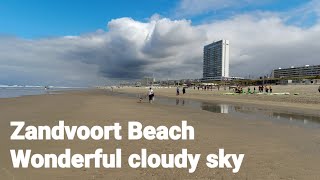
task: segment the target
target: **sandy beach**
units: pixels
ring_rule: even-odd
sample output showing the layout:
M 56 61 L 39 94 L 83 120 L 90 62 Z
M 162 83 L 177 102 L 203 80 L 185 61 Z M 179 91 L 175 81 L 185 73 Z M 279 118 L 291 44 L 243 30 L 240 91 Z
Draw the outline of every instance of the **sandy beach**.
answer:
M 136 98 L 131 98 L 112 96 L 109 90 L 91 90 L 93 91 L 68 92 L 61 94 L 30 96 L 4 99 L 0 99 L 1 145 L 0 150 L 0 179 L 7 180 L 77 179 L 81 180 L 96 179 L 240 179 L 291 179 L 320 179 L 320 138 L 319 129 L 307 129 L 296 126 L 274 123 L 266 121 L 256 121 L 245 119 L 236 119 L 227 114 L 219 114 L 186 107 L 174 106 L 167 106 L 159 104 L 139 103 Z M 126 125 L 128 121 L 140 121 L 144 126 L 151 125 L 155 126 L 164 125 L 171 126 L 180 124 L 183 119 L 195 128 L 195 141 L 129 141 L 125 138 L 121 141 L 112 140 L 108 141 L 82 141 L 78 140 L 70 141 L 10 141 L 10 136 L 14 129 L 10 127 L 10 121 L 23 121 L 29 124 L 55 126 L 59 120 L 65 120 L 66 124 L 71 125 L 101 126 L 108 125 L 118 122 L 124 126 L 123 136 L 127 137 Z M 62 153 L 67 148 L 71 148 L 77 153 L 91 153 L 98 148 L 103 148 L 106 153 L 112 153 L 117 148 L 122 148 L 123 169 L 37 169 L 32 168 L 22 169 L 13 169 L 9 149 L 30 149 L 38 153 Z M 307 111 L 320 110 L 320 97 L 313 85 L 302 89 L 298 86 L 277 88 L 275 85 L 274 92 L 280 92 L 287 91 L 291 93 L 300 93 L 300 96 L 261 96 L 249 95 L 231 96 L 223 95 L 223 91 L 207 91 L 187 90 L 187 94 L 182 98 L 228 101 L 236 103 L 246 102 L 263 105 L 273 105 L 285 108 L 294 108 Z M 182 148 L 187 148 L 190 153 L 199 153 L 204 155 L 200 160 L 197 170 L 190 175 L 186 169 L 140 169 L 131 169 L 126 162 L 129 154 L 138 153 L 142 147 L 153 153 L 180 153 Z M 227 153 L 242 153 L 246 155 L 239 173 L 235 174 L 229 169 L 209 169 L 205 164 L 205 154 L 217 153 L 219 148 L 224 148 Z M 170 89 L 155 89 L 155 94 L 160 96 L 175 97 L 175 88 Z M 146 93 L 146 88 L 123 88 L 114 90 L 118 92 Z
M 176 87 L 166 88 L 154 88 L 156 95 L 161 96 L 176 98 L 189 99 L 193 99 L 211 102 L 209 101 L 227 102 L 239 104 L 250 104 L 262 106 L 266 106 L 280 108 L 290 108 L 294 110 L 305 112 L 309 112 L 314 113 L 320 115 L 318 111 L 320 108 L 320 94 L 318 90 L 319 85 L 274 85 L 273 88 L 273 93 L 288 93 L 291 95 L 284 95 L 248 94 L 225 95 L 225 93 L 232 93 L 233 91 L 226 88 L 226 91 L 222 86 L 220 89 L 206 90 L 207 91 L 190 88 L 186 89 L 186 94 L 182 95 L 182 89 L 180 86 L 180 95 L 176 97 Z M 137 94 L 146 94 L 148 88 L 142 87 L 125 87 L 123 88 L 117 88 L 113 90 L 116 92 L 121 92 Z M 250 86 L 252 92 L 254 86 Z M 256 91 L 258 88 L 256 85 Z M 243 88 L 246 90 L 248 88 Z

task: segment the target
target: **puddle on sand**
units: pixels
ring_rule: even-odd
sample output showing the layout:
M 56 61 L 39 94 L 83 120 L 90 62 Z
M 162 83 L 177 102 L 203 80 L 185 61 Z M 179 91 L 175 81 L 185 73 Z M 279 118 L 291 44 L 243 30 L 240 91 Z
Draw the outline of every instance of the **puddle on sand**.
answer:
M 227 103 L 204 102 L 196 100 L 189 100 L 178 98 L 172 98 L 156 96 L 154 104 L 183 106 L 195 108 L 211 112 L 218 113 L 229 114 L 233 116 L 243 118 L 255 120 L 259 119 L 260 120 L 269 120 L 275 122 L 291 124 L 305 127 L 310 128 L 320 128 L 320 115 L 309 115 L 301 113 L 290 111 L 284 111 L 272 109 L 264 108 L 260 106 L 246 105 L 239 105 Z M 129 97 L 133 97 L 137 98 L 139 96 L 135 94 L 117 93 L 112 94 Z

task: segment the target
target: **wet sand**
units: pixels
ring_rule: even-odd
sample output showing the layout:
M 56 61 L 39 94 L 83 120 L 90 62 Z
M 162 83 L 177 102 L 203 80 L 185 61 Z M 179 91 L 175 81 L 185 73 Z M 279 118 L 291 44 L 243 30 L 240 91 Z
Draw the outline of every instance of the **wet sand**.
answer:
M 138 103 L 137 99 L 111 96 L 107 90 L 94 90 L 86 92 L 68 92 L 64 94 L 31 96 L 16 98 L 0 99 L 1 146 L 0 151 L 1 168 L 0 173 L 1 180 L 12 179 L 16 180 L 25 179 L 39 180 L 46 179 L 162 179 L 320 179 L 320 135 L 318 129 L 306 129 L 295 126 L 262 121 L 256 121 L 245 119 L 236 119 L 226 114 L 218 114 L 185 107 L 158 105 L 160 104 Z M 9 149 L 22 149 L 29 148 L 38 153 L 63 153 L 65 148 L 70 148 L 76 153 L 92 153 L 97 148 L 103 148 L 106 153 L 113 153 L 119 146 L 122 150 L 123 169 L 35 169 L 31 168 L 25 169 L 13 169 L 10 156 Z M 9 141 L 10 135 L 14 129 L 9 127 L 9 121 L 25 120 L 27 124 L 38 125 L 56 125 L 59 120 L 65 120 L 66 125 L 84 125 L 88 126 L 99 125 L 103 126 L 119 122 L 124 128 L 122 132 L 124 137 L 123 141 L 82 141 L 78 140 L 72 141 Z M 182 148 L 187 148 L 189 153 L 198 153 L 202 154 L 196 173 L 189 174 L 187 169 L 132 169 L 125 163 L 130 153 L 138 153 L 142 147 L 153 153 L 180 153 Z M 195 129 L 195 141 L 130 141 L 126 140 L 127 134 L 127 121 L 139 121 L 144 125 L 165 125 L 169 126 L 181 124 L 181 120 L 187 120 Z M 219 148 L 224 148 L 227 153 L 245 153 L 245 158 L 239 173 L 233 174 L 231 169 L 210 169 L 205 166 L 205 155 L 212 153 L 217 153 Z M 156 94 L 161 94 L 161 91 L 155 90 Z M 192 95 L 190 90 L 188 94 Z
M 176 96 L 176 87 L 168 88 L 154 88 L 155 95 L 175 98 L 190 99 L 194 99 L 204 101 L 226 102 L 240 104 L 244 103 L 262 106 L 266 106 L 274 108 L 281 108 L 285 109 L 289 108 L 293 110 L 300 111 L 311 114 L 316 114 L 320 116 L 320 94 L 318 91 L 318 85 L 278 85 L 273 87 L 273 93 L 280 93 L 287 92 L 291 95 L 268 95 L 264 94 L 260 95 L 256 94 L 247 94 L 225 95 L 225 93 L 229 93 L 234 91 L 227 89 L 226 90 L 222 87 L 218 90 L 216 89 L 204 91 L 191 88 L 186 90 L 186 94 L 182 95 L 182 90 L 180 87 L 180 95 Z M 122 88 L 117 88 L 113 90 L 116 92 L 120 92 L 138 94 L 143 94 L 145 95 L 148 89 L 144 87 L 126 87 Z M 253 86 L 251 86 L 251 91 L 253 91 Z M 293 95 L 297 93 L 300 95 Z

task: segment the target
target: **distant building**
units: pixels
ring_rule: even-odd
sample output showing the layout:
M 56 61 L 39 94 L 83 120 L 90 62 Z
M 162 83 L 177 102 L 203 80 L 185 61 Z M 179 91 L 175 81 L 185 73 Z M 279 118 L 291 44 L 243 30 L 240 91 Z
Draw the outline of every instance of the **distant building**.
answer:
M 136 82 L 135 85 L 135 87 L 141 87 L 141 82 Z
M 294 78 L 311 76 L 315 76 L 320 75 L 320 65 L 308 66 L 310 65 L 304 65 L 306 66 L 296 67 L 287 68 L 283 69 L 281 68 L 273 70 L 273 74 L 272 72 L 274 78 Z
M 154 84 L 155 80 L 155 78 L 153 77 L 144 77 L 141 81 L 141 83 L 140 81 L 141 86 L 152 86 Z
M 245 80 L 245 78 L 243 77 L 230 77 L 226 79 L 230 80 Z
M 214 42 L 205 46 L 204 45 L 203 56 L 203 79 L 204 81 L 217 80 L 223 80 L 229 77 L 229 40 L 219 40 L 221 41 Z

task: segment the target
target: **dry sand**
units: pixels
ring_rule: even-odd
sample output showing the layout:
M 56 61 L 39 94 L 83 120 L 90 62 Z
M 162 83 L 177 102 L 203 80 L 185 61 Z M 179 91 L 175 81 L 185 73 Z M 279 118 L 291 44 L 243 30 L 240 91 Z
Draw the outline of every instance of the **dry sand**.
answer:
M 88 92 L 76 92 L 53 95 L 27 96 L 18 98 L 0 99 L 0 125 L 1 129 L 0 166 L 0 180 L 15 180 L 26 179 L 30 180 L 73 179 L 84 180 L 93 179 L 254 179 L 320 179 L 320 136 L 319 129 L 306 129 L 290 125 L 280 124 L 274 124 L 270 122 L 241 119 L 234 119 L 230 116 L 225 114 L 217 114 L 185 107 L 158 105 L 160 104 L 137 103 L 137 99 L 110 96 L 106 90 L 96 90 Z M 13 128 L 9 127 L 9 121 L 23 120 L 32 125 L 56 125 L 57 121 L 62 119 L 69 125 L 85 125 L 89 126 L 98 125 L 104 126 L 119 122 L 124 128 L 123 134 L 126 138 L 126 121 L 137 120 L 146 125 L 179 125 L 182 120 L 188 120 L 188 123 L 194 126 L 197 138 L 193 141 L 129 141 L 125 138 L 121 141 L 51 141 L 9 141 Z M 123 152 L 123 168 L 114 170 L 106 169 L 35 169 L 31 168 L 25 169 L 13 169 L 10 158 L 9 149 L 18 149 L 31 148 L 34 152 L 43 153 L 62 153 L 65 148 L 71 148 L 77 153 L 92 153 L 99 146 L 107 152 L 113 152 L 117 147 L 121 147 Z M 187 169 L 130 169 L 126 163 L 129 154 L 138 153 L 141 148 L 147 148 L 150 152 L 159 153 L 180 153 L 182 148 L 188 148 L 189 152 L 203 154 L 195 173 L 189 174 Z M 205 166 L 205 155 L 211 153 L 217 153 L 219 148 L 225 148 L 226 153 L 242 153 L 246 155 L 239 173 L 234 175 L 230 169 L 210 169 Z M 160 91 L 156 90 L 156 94 L 161 94 Z M 192 96 L 191 91 L 187 93 Z

